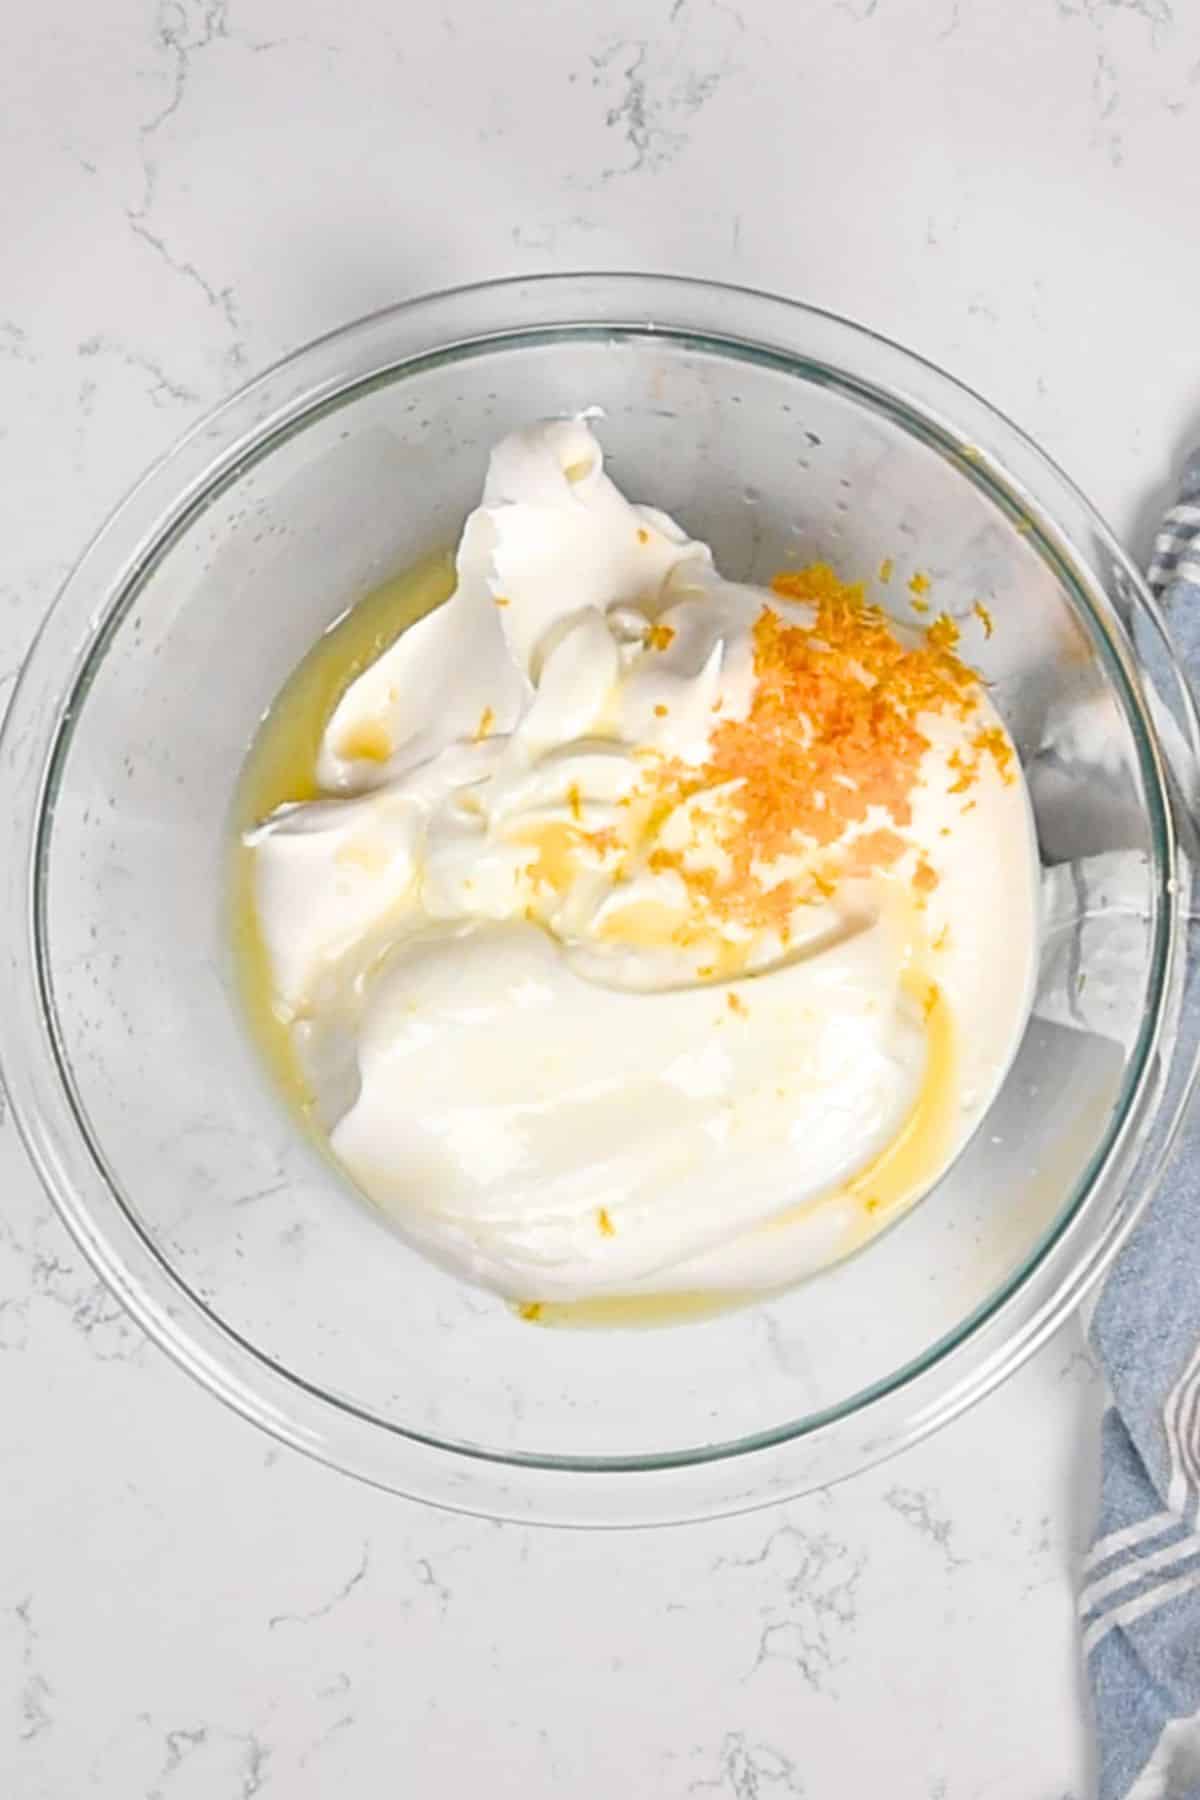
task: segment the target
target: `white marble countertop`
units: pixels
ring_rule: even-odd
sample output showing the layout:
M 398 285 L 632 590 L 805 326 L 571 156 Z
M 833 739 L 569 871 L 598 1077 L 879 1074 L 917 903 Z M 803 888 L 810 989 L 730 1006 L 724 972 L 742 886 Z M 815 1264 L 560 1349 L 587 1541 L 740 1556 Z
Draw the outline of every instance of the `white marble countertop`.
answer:
M 416 291 L 494 274 L 579 265 L 657 267 L 763 285 L 846 312 L 908 343 L 975 385 L 1040 438 L 1140 551 L 1171 467 L 1200 412 L 1200 12 L 1159 0 L 627 0 L 399 5 L 393 0 L 51 0 L 9 11 L 0 38 L 0 218 L 0 702 L 52 592 L 88 535 L 147 461 L 215 399 L 282 352 L 347 318 Z M 7 1800 L 239 1800 L 412 1794 L 833 1800 L 883 1791 L 895 1800 L 1084 1800 L 1091 1780 L 1073 1624 L 1072 1571 L 1090 1506 L 1099 1388 L 1073 1327 L 1005 1388 L 934 1441 L 834 1492 L 749 1518 L 663 1533 L 578 1535 L 487 1524 L 389 1499 L 274 1446 L 176 1373 L 93 1282 L 26 1170 L 11 1122 L 0 1133 L 0 1791 Z

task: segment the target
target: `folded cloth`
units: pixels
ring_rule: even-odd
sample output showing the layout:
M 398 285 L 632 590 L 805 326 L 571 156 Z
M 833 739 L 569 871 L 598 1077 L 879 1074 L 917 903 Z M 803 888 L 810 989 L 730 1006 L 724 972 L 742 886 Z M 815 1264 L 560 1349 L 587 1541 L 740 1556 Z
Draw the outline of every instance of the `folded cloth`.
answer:
M 1102 1427 L 1101 1499 L 1097 1534 L 1083 1571 L 1080 1610 L 1098 1741 L 1100 1800 L 1200 1800 L 1200 1181 L 1200 1102 L 1193 1102 L 1166 1174 L 1113 1268 L 1092 1316 L 1091 1337 L 1112 1396 Z M 1148 580 L 1165 605 L 1184 665 L 1200 679 L 1200 451 L 1185 469 L 1178 500 L 1168 514 L 1156 542 Z

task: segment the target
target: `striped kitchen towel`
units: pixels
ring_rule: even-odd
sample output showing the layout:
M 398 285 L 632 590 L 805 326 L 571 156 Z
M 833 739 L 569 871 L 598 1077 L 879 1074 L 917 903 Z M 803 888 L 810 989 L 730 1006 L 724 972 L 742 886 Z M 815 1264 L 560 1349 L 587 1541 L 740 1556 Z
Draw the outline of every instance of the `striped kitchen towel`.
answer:
M 1096 1540 L 1084 1567 L 1080 1612 L 1099 1743 L 1099 1800 L 1200 1800 L 1200 1183 L 1200 1102 L 1194 1100 L 1166 1175 L 1113 1269 L 1095 1309 L 1090 1333 L 1108 1382 L 1111 1404 L 1103 1422 L 1101 1504 Z M 1176 643 L 1194 682 L 1200 682 L 1200 457 L 1197 451 L 1185 470 L 1178 503 L 1170 510 L 1156 543 L 1148 579 L 1169 613 Z

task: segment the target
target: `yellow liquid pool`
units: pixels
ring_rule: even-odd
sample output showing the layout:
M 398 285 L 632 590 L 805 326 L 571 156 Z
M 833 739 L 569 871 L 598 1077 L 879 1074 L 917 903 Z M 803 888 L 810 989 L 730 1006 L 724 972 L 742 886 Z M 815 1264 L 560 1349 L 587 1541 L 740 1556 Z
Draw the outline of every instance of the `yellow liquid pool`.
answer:
M 326 725 L 350 684 L 397 640 L 403 631 L 448 599 L 454 587 L 453 558 L 446 552 L 430 558 L 375 589 L 334 623 L 295 669 L 260 724 L 240 776 L 233 807 L 234 841 L 230 882 L 235 983 L 254 1040 L 285 1099 L 308 1122 L 313 1100 L 297 1061 L 287 1029 L 275 1008 L 268 960 L 258 926 L 252 891 L 252 854 L 241 842 L 241 834 L 284 804 L 309 801 L 320 796 L 316 776 L 319 748 Z

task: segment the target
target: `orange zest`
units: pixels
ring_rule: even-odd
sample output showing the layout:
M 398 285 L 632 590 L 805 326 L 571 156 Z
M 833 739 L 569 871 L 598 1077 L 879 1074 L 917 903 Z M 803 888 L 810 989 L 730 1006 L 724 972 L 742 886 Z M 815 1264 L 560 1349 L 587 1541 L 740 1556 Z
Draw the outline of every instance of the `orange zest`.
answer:
M 696 951 L 701 979 L 738 973 L 753 935 L 767 931 L 787 945 L 796 927 L 796 909 L 830 900 L 844 881 L 891 877 L 903 883 L 919 908 L 938 884 L 938 870 L 913 840 L 914 800 L 934 741 L 951 744 L 936 758 L 967 811 L 986 758 L 1006 783 L 1016 779 L 1014 750 L 1003 728 L 986 724 L 981 679 L 959 656 L 960 625 L 943 613 L 923 628 L 897 624 L 865 597 L 863 585 L 843 583 L 828 565 L 779 573 L 751 631 L 754 679 L 745 713 L 714 712 L 703 763 L 690 763 L 652 746 L 641 749 L 642 778 L 619 802 L 621 818 L 598 832 L 582 830 L 583 795 L 574 782 L 565 793 L 568 818 L 527 833 L 532 856 L 526 873 L 536 891 L 562 895 L 583 867 L 610 856 L 609 873 L 618 885 L 639 868 L 671 879 L 654 899 L 620 908 L 612 915 L 613 937 L 650 932 L 653 941 Z M 659 648 L 670 627 L 653 626 L 647 642 Z M 733 1014 L 744 1010 L 740 996 L 730 993 L 725 1004 Z M 651 710 L 660 719 L 669 711 L 661 701 Z
M 1006 734 L 997 726 L 982 729 L 972 737 L 967 751 L 953 750 L 946 761 L 957 777 L 947 790 L 951 795 L 965 792 L 976 782 L 982 758 L 986 755 L 991 757 L 1004 784 L 1009 786 L 1016 778 L 1014 766 L 1015 758 L 1012 746 Z
M 912 795 L 929 742 L 919 725 L 922 714 L 940 713 L 966 720 L 980 702 L 979 679 L 955 654 L 959 633 L 952 619 L 939 616 L 915 643 L 899 638 L 882 609 L 867 603 L 862 586 L 843 584 L 826 564 L 777 574 L 771 589 L 782 600 L 806 604 L 814 612 L 811 624 L 792 624 L 771 607 L 764 608 L 754 627 L 755 694 L 746 717 L 718 721 L 712 732 L 708 762 L 698 769 L 667 763 L 656 773 L 660 799 L 670 807 L 708 789 L 727 788 L 730 800 L 718 813 L 714 830 L 727 867 L 719 874 L 682 850 L 658 848 L 649 857 L 651 869 L 681 874 L 691 902 L 709 917 L 786 931 L 796 904 L 829 895 L 843 875 L 873 875 L 895 866 L 909 847 L 902 833 L 912 820 Z M 1003 733 L 993 729 L 972 740 L 973 758 L 957 771 L 965 789 L 977 771 L 979 753 L 1012 756 Z M 771 864 L 788 855 L 805 858 L 806 879 L 799 892 L 793 879 L 773 879 Z M 915 884 L 926 893 L 937 877 L 926 863 Z M 889 816 L 887 827 L 871 823 L 875 808 Z

